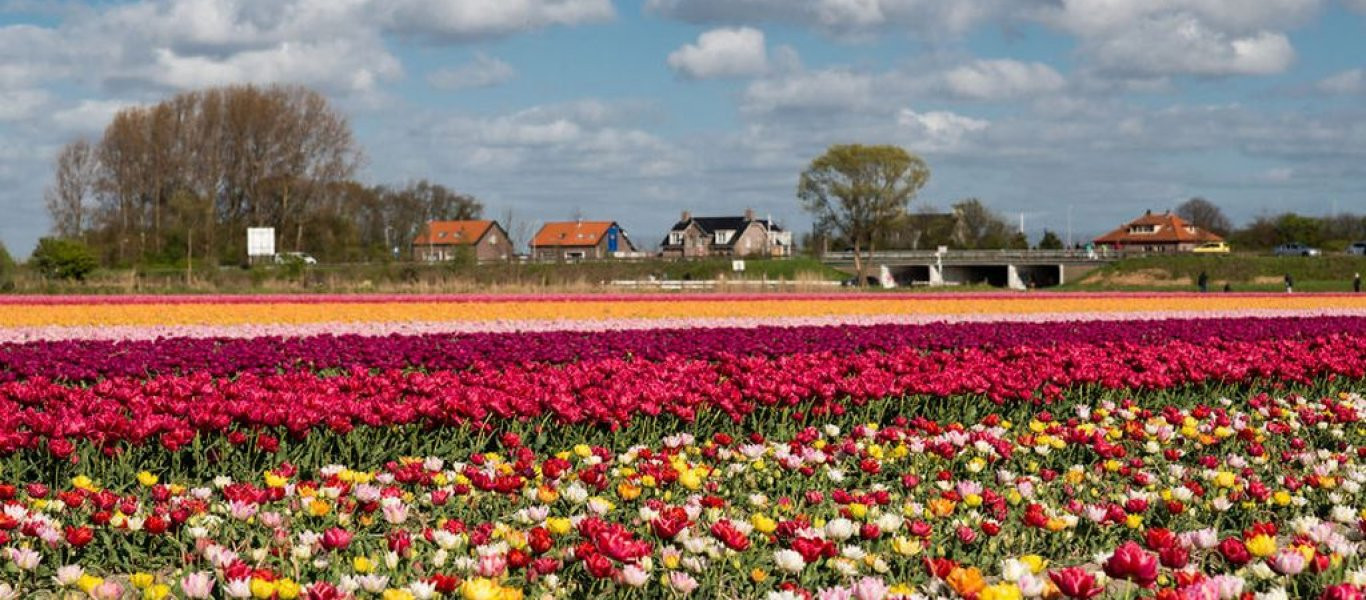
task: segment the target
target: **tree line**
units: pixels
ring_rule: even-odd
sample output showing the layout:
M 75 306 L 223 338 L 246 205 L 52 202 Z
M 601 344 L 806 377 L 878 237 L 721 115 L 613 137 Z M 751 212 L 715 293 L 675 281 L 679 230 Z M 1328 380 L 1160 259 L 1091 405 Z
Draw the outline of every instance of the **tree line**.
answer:
M 242 85 L 182 93 L 153 106 L 131 107 L 117 113 L 98 140 L 74 140 L 58 152 L 54 179 L 45 196 L 57 237 L 87 244 L 102 264 L 110 266 L 180 264 L 190 259 L 231 265 L 245 260 L 245 229 L 255 226 L 275 227 L 279 250 L 307 251 L 329 261 L 364 260 L 389 256 L 395 247 L 405 249 L 428 219 L 477 219 L 484 209 L 478 199 L 424 180 L 400 186 L 364 186 L 353 178 L 365 159 L 346 118 L 319 93 L 303 87 Z
M 877 250 L 919 250 L 947 246 L 956 249 L 1029 249 L 1029 238 L 977 198 L 962 199 L 943 212 L 927 205 L 912 213 L 912 202 L 931 175 L 925 160 L 896 146 L 832 145 L 800 174 L 797 191 L 798 201 L 815 218 L 812 232 L 804 237 L 803 244 L 817 254 L 825 250 L 852 250 L 860 282 L 864 281 L 863 254 Z M 1366 240 L 1366 215 L 1343 213 L 1318 218 L 1291 213 L 1258 217 L 1236 230 L 1221 208 L 1204 198 L 1195 197 L 1176 207 L 1176 214 L 1196 226 L 1224 237 L 1241 250 L 1265 250 L 1284 243 L 1299 242 L 1331 251 L 1342 250 L 1355 241 Z M 1057 250 L 1066 246 L 1054 230 L 1045 229 L 1035 248 Z

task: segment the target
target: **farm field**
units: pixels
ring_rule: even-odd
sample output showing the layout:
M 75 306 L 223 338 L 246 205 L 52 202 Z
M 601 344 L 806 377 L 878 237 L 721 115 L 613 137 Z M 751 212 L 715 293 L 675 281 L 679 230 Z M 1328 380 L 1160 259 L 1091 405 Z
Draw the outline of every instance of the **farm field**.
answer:
M 1366 594 L 1366 296 L 1346 294 L 983 294 L 916 295 L 348 296 L 0 297 L 0 597 L 341 599 L 710 598 L 818 599 L 969 598 L 1351 599 Z

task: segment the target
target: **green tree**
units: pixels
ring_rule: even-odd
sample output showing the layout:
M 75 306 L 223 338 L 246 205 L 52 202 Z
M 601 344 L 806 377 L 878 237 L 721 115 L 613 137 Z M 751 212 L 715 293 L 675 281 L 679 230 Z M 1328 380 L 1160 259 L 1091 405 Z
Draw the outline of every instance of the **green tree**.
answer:
M 1045 229 L 1042 238 L 1038 244 L 1037 248 L 1041 250 L 1061 250 L 1065 247 L 1062 241 L 1052 230 Z
M 929 179 L 930 171 L 923 159 L 896 146 L 867 146 L 855 144 L 831 146 L 822 156 L 815 159 L 800 176 L 797 194 L 803 208 L 814 216 L 819 230 L 837 233 L 852 245 L 859 285 L 866 281 L 866 264 L 861 255 L 865 249 L 870 250 L 874 239 L 905 213 L 910 202 Z
M 82 281 L 98 266 L 98 262 L 88 247 L 81 241 L 56 238 L 42 238 L 33 252 L 29 264 L 45 277 L 52 279 L 71 279 Z
M 14 287 L 14 275 L 17 268 L 15 262 L 2 241 L 0 243 L 0 292 L 11 291 Z

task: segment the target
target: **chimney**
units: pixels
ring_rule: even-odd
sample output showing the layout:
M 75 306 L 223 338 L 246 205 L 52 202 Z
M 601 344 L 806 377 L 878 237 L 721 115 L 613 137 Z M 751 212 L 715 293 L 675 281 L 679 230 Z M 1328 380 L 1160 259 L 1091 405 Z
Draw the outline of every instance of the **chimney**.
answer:
M 745 221 L 755 221 L 755 214 L 752 208 L 746 208 L 744 215 Z
M 690 221 L 692 217 L 690 211 L 686 210 L 682 211 L 680 221 L 685 222 Z

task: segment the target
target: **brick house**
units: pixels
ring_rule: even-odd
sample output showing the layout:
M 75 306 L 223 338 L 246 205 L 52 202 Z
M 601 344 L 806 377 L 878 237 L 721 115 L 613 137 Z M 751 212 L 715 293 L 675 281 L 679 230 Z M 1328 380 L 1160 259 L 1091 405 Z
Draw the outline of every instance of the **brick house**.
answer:
M 1096 247 L 1113 250 L 1150 253 L 1170 253 L 1189 252 L 1202 243 L 1223 241 L 1223 238 L 1211 232 L 1201 229 L 1170 213 L 1155 214 L 1150 210 L 1142 216 L 1092 241 Z
M 623 229 L 614 221 L 577 221 L 545 223 L 530 242 L 531 258 L 542 261 L 593 260 L 611 258 L 625 254 L 634 254 L 636 249 Z
M 671 229 L 661 244 L 661 252 L 664 257 L 687 258 L 717 256 L 745 257 L 760 256 L 783 257 L 792 255 L 792 235 L 770 221 L 756 218 L 753 210 L 747 209 L 743 216 L 720 217 L 694 217 L 688 212 L 683 212 L 680 219 Z
M 432 221 L 427 223 L 423 231 L 414 239 L 412 247 L 414 259 L 418 261 L 437 262 L 452 260 L 470 251 L 477 262 L 507 261 L 513 258 L 515 250 L 506 232 L 495 220 L 466 220 L 461 221 Z

